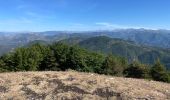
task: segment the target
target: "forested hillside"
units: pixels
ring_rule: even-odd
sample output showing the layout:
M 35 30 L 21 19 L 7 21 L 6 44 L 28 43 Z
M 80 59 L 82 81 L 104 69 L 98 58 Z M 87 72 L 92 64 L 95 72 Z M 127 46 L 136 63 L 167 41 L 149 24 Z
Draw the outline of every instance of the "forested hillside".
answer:
M 119 56 L 124 57 L 130 62 L 131 62 L 134 60 L 138 60 L 143 63 L 148 64 L 152 64 L 158 59 L 160 59 L 163 64 L 168 67 L 170 67 L 170 50 L 168 49 L 164 49 L 156 47 L 147 46 L 135 43 L 136 42 L 124 40 L 116 38 L 112 38 L 104 36 L 96 36 L 98 37 L 87 38 L 89 39 L 74 38 L 70 38 L 65 40 L 59 41 L 65 43 L 66 43 L 70 45 L 78 45 L 83 48 L 93 51 L 99 52 L 107 54 L 111 54 Z
M 82 72 L 92 72 L 102 74 L 117 76 L 123 76 L 128 77 L 139 78 L 152 79 L 157 81 L 170 82 L 170 74 L 168 70 L 166 70 L 166 69 L 159 59 L 157 59 L 153 65 L 147 65 L 135 60 L 130 63 L 124 58 L 116 55 L 99 53 L 94 52 L 83 49 L 77 46 L 69 46 L 65 44 L 58 42 L 59 43 L 54 43 L 50 45 L 33 44 L 27 47 L 18 48 L 7 54 L 3 55 L 0 59 L 0 70 L 1 72 L 22 71 L 65 71 L 69 69 L 70 69 Z

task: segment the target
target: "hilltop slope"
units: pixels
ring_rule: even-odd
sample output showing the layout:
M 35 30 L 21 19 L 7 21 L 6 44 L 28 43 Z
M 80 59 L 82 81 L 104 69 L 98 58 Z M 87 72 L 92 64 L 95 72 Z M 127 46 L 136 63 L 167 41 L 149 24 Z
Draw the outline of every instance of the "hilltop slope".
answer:
M 147 64 L 152 64 L 159 58 L 164 65 L 168 67 L 170 66 L 169 59 L 170 61 L 170 50 L 168 49 L 158 48 L 156 47 L 146 46 L 139 44 L 136 43 L 132 41 L 122 40 L 123 39 L 112 38 L 104 36 L 96 36 L 98 37 L 87 38 L 89 39 L 84 39 L 78 38 L 80 39 L 75 38 L 71 38 L 60 41 L 61 42 L 71 45 L 69 44 L 76 44 L 83 48 L 93 51 L 101 52 L 107 54 L 112 53 L 112 54 L 127 58 L 130 62 L 134 60 L 134 59 L 138 59 L 141 62 Z
M 18 100 L 29 99 L 36 100 L 34 99 L 45 100 L 50 100 L 52 99 L 57 100 L 55 99 L 64 100 L 79 100 L 83 99 L 88 100 L 100 100 L 98 99 L 104 100 L 108 99 L 117 100 L 139 100 L 137 99 L 144 100 L 148 100 L 152 99 L 159 100 L 166 100 L 170 99 L 170 84 L 163 83 L 159 82 L 144 80 L 127 78 L 115 77 L 108 76 L 89 73 L 82 73 L 70 71 L 66 72 L 29 72 L 7 73 L 1 73 L 0 76 L 0 99 L 11 99 Z

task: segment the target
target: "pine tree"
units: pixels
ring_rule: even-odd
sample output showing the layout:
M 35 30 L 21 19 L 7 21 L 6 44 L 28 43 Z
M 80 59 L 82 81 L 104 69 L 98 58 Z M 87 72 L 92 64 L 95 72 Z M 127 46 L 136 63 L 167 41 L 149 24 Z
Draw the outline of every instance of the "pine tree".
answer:
M 88 66 L 87 65 L 85 61 L 86 55 L 87 57 L 87 52 L 83 49 L 80 48 L 76 46 L 73 46 L 72 48 L 71 46 L 68 54 L 67 62 L 67 66 L 68 66 L 72 69 L 79 71 L 83 71 L 84 68 Z
M 126 60 L 122 58 L 114 56 L 110 54 L 105 58 L 104 64 L 103 62 L 104 73 L 106 74 L 120 76 L 122 75 L 123 71 L 126 66 Z
M 44 56 L 44 59 L 41 63 L 39 67 L 39 70 L 46 71 L 57 71 L 61 70 L 59 67 L 59 65 L 54 55 L 54 52 L 52 51 L 51 50 L 45 58 Z
M 8 71 L 5 63 L 1 57 L 0 59 L 0 72 L 4 72 Z
M 67 60 L 70 47 L 69 46 L 62 43 L 55 43 L 49 47 L 51 48 L 51 49 L 54 53 L 54 55 L 57 61 L 60 66 L 61 71 L 62 70 L 64 70 L 68 69 L 69 65 L 68 67 L 66 61 L 67 63 Z
M 151 69 L 151 75 L 153 79 L 157 81 L 170 82 L 170 78 L 167 71 L 166 70 L 165 66 L 160 63 L 160 60 L 157 60 L 154 65 Z

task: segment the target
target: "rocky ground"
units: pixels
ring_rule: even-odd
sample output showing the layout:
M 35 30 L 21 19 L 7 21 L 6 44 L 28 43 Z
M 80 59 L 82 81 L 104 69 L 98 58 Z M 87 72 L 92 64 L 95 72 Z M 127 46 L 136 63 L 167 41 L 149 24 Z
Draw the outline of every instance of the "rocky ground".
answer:
M 71 71 L 67 71 L 69 72 L 28 72 L 6 73 L 1 73 L 0 76 L 0 100 L 55 100 L 108 100 L 170 100 L 170 84 L 152 81 L 128 78 L 114 77 L 108 76 L 89 73 L 82 73 Z

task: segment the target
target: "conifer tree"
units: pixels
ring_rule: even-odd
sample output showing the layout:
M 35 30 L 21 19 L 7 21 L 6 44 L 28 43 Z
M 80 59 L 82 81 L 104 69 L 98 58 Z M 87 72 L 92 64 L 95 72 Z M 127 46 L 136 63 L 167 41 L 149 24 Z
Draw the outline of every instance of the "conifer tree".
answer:
M 105 58 L 105 60 L 103 64 L 104 72 L 105 74 L 114 75 L 121 76 L 125 67 L 126 67 L 126 60 L 122 58 L 114 56 L 110 54 Z
M 153 79 L 157 81 L 170 82 L 170 78 L 167 71 L 166 70 L 165 66 L 162 64 L 161 63 L 159 59 L 155 62 L 155 63 L 151 69 L 151 75 Z

